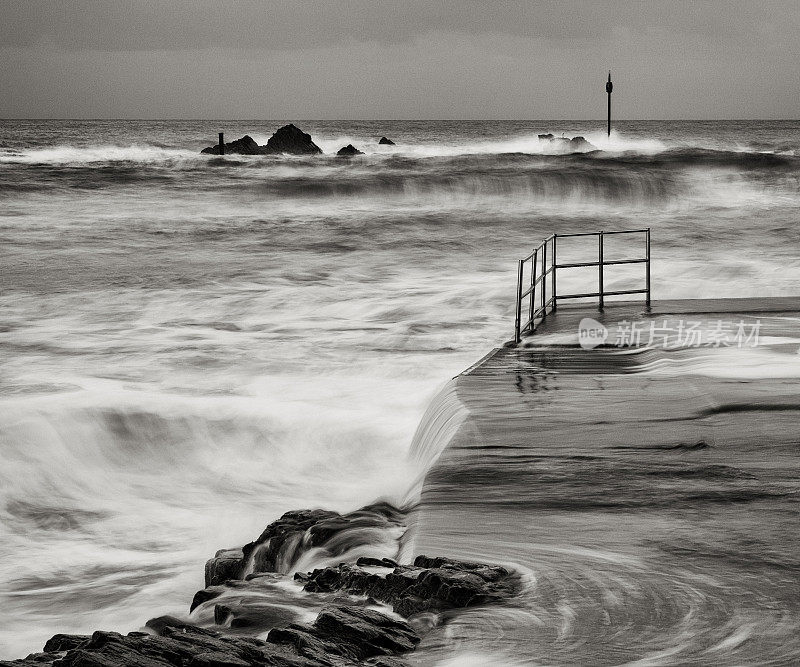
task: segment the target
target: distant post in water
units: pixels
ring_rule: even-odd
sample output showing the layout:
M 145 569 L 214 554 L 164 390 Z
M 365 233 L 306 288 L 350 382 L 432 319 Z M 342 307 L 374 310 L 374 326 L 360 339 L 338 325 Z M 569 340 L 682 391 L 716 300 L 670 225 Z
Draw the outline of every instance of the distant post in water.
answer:
M 219 131 L 218 135 L 219 147 L 219 152 L 220 156 L 225 154 L 224 143 L 224 133 Z
M 608 80 L 606 84 L 606 91 L 608 95 L 608 135 L 610 138 L 611 128 L 611 97 L 613 86 L 611 79 L 611 73 L 609 70 Z

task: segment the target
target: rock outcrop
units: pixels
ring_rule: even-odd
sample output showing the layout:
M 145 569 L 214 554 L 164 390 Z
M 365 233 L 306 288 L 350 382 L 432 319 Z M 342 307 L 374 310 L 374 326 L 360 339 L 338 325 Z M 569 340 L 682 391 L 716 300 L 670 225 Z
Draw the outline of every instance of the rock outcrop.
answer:
M 310 135 L 302 131 L 293 124 L 289 124 L 278 129 L 267 142 L 265 153 L 270 154 L 282 154 L 305 155 L 321 154 L 322 150 L 314 143 Z
M 234 141 L 224 144 L 225 154 L 256 155 L 274 155 L 281 154 L 306 155 L 321 154 L 322 150 L 314 143 L 310 135 L 302 131 L 293 124 L 289 124 L 280 128 L 274 133 L 265 146 L 258 145 L 253 138 L 248 135 Z M 205 154 L 220 155 L 220 150 L 218 144 L 202 149 L 201 153 Z
M 252 573 L 287 573 L 300 555 L 310 549 L 324 545 L 334 556 L 365 543 L 365 530 L 382 530 L 396 528 L 402 524 L 404 519 L 403 513 L 387 503 L 376 503 L 345 515 L 325 510 L 304 510 L 288 512 L 269 525 L 256 540 L 245 545 L 240 549 L 227 549 L 219 551 L 205 564 L 205 587 L 213 587 L 234 579 L 241 579 Z M 338 538 L 335 544 L 327 544 L 334 536 Z
M 113 632 L 96 631 L 91 637 L 75 636 L 69 647 L 63 645 L 56 651 L 34 654 L 20 661 L 0 662 L 0 665 L 73 667 L 262 667 L 267 665 L 282 667 L 346 667 L 359 664 L 381 664 L 379 660 L 368 660 L 380 656 L 393 656 L 413 650 L 421 639 L 409 624 L 373 610 L 332 606 L 324 609 L 312 625 L 293 625 L 285 629 L 271 631 L 265 641 L 252 637 L 225 635 L 217 631 L 181 624 L 162 626 L 157 634 L 134 632 L 124 635 Z
M 0 666 L 109 667 L 348 667 L 367 664 L 376 667 L 403 667 L 402 655 L 414 649 L 420 641 L 419 633 L 431 627 L 420 612 L 437 613 L 466 606 L 496 602 L 516 594 L 520 578 L 504 567 L 420 555 L 408 566 L 384 556 L 368 556 L 294 575 L 306 593 L 299 612 L 287 608 L 282 598 L 276 602 L 268 596 L 284 589 L 293 563 L 309 551 L 326 554 L 326 562 L 340 554 L 354 554 L 363 549 L 374 549 L 375 534 L 401 531 L 405 514 L 384 502 L 344 515 L 319 509 L 288 512 L 267 527 L 258 539 L 239 549 L 222 550 L 206 564 L 206 588 L 195 595 L 192 605 L 193 613 L 185 618 L 164 615 L 147 621 L 146 632 L 119 633 L 98 631 L 90 636 L 57 634 L 46 643 L 44 651 Z M 312 608 L 318 615 L 312 624 L 296 622 Z M 386 613 L 375 609 L 386 604 Z
M 378 140 L 379 145 L 397 145 L 393 141 L 384 136 L 382 136 L 379 141 Z
M 355 148 L 352 144 L 348 144 L 337 151 L 336 156 L 347 157 L 358 155 L 363 155 L 363 152 Z
M 355 566 L 344 563 L 337 566 L 318 569 L 307 575 L 297 574 L 295 578 L 306 582 L 303 590 L 311 592 L 345 591 L 350 595 L 365 596 L 392 605 L 393 611 L 403 616 L 408 617 L 423 611 L 439 611 L 499 601 L 514 594 L 518 581 L 505 568 L 477 563 L 462 562 L 444 558 L 431 558 L 421 555 L 416 558 L 413 565 L 401 566 L 391 562 L 377 566 L 375 559 L 359 559 Z M 390 571 L 381 573 L 365 570 L 364 567 L 382 567 Z
M 598 150 L 597 148 L 582 136 L 576 136 L 569 140 L 570 149 L 573 151 L 589 151 Z
M 552 134 L 538 134 L 539 142 L 545 142 L 550 144 L 554 147 L 566 153 L 586 152 L 598 150 L 594 145 L 589 142 L 582 136 L 578 136 L 571 138 L 563 137 L 557 137 Z
M 264 153 L 264 148 L 258 145 L 248 134 L 241 138 L 224 144 L 225 154 L 259 155 Z M 219 144 L 203 148 L 201 153 L 208 154 L 219 155 L 220 151 Z

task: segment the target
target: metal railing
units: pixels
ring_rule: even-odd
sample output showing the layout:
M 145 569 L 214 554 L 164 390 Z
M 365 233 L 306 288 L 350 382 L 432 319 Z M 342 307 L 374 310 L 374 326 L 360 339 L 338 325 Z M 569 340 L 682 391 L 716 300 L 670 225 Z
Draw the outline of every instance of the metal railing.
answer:
M 534 333 L 538 322 L 544 321 L 548 313 L 556 310 L 559 300 L 599 297 L 599 309 L 603 310 L 605 297 L 622 295 L 645 294 L 646 306 L 650 307 L 650 228 L 633 230 L 606 231 L 564 234 L 554 234 L 545 239 L 526 257 L 518 261 L 518 272 L 515 329 L 515 342 L 519 343 L 524 333 Z M 557 290 L 557 269 L 583 268 L 598 267 L 598 291 L 592 292 L 569 294 L 559 294 Z M 612 265 L 639 264 L 645 264 L 645 285 L 644 289 L 604 290 L 604 267 Z M 596 236 L 598 240 L 598 261 L 558 263 L 557 256 L 557 243 L 559 239 Z M 604 255 L 604 237 L 611 235 L 630 235 L 633 234 L 645 234 L 645 256 L 641 258 L 614 260 L 605 260 Z M 530 263 L 529 274 L 529 284 L 526 290 L 523 280 L 527 263 Z M 527 308 L 527 322 L 522 322 L 523 308 L 526 297 L 528 299 Z M 550 275 L 549 297 L 547 280 Z

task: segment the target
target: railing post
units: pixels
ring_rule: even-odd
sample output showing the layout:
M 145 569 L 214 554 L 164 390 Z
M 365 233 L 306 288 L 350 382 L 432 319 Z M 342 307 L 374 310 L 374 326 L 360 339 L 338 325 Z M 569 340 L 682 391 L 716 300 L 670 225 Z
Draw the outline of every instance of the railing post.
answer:
M 224 140 L 224 133 L 219 131 L 218 136 L 219 155 L 224 155 L 225 153 Z
M 542 247 L 543 248 L 542 263 L 542 272 L 543 276 L 542 285 L 542 296 L 541 300 L 542 308 L 542 321 L 546 318 L 547 313 L 546 308 L 546 282 L 547 254 L 547 242 L 545 241 Z
M 650 238 L 650 228 L 647 228 L 646 233 L 646 306 L 649 311 L 651 304 L 651 261 Z
M 516 308 L 515 331 L 515 343 L 519 343 L 521 340 L 521 318 L 523 274 L 524 266 L 524 260 L 518 260 L 518 278 L 517 291 Z
M 604 285 L 603 264 L 604 260 L 603 239 L 604 232 L 600 231 L 598 234 L 598 240 L 599 262 L 598 266 L 599 272 L 598 279 L 599 277 L 599 309 L 603 311 L 604 305 Z
M 530 330 L 532 334 L 534 329 L 533 315 L 535 308 L 536 280 L 536 275 L 538 255 L 538 247 L 533 252 L 531 272 L 531 284 L 530 286 L 531 292 L 529 296 L 529 312 Z
M 551 290 L 553 302 L 552 310 L 555 311 L 557 307 L 556 273 L 557 257 L 557 234 L 553 234 L 552 241 L 552 279 Z

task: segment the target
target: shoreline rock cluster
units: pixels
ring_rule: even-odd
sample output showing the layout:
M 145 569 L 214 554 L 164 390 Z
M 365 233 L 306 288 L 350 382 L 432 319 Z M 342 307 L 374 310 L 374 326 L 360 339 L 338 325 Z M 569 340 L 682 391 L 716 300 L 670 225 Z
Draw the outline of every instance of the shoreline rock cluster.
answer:
M 248 135 L 224 144 L 224 154 L 253 155 L 316 155 L 324 153 L 314 142 L 310 134 L 304 132 L 293 124 L 289 124 L 278 129 L 263 147 Z M 538 140 L 566 153 L 580 153 L 599 150 L 582 136 L 570 138 L 548 134 L 538 134 Z M 363 155 L 365 153 L 349 143 L 337 151 L 335 156 L 347 158 Z M 216 144 L 202 149 L 202 154 L 220 155 L 220 146 Z M 392 146 L 397 144 L 383 135 L 377 144 Z
M 355 665 L 402 667 L 402 655 L 414 650 L 432 625 L 430 615 L 470 606 L 497 603 L 518 593 L 520 577 L 503 567 L 421 555 L 405 566 L 388 557 L 361 556 L 348 563 L 344 555 L 370 549 L 370 535 L 404 527 L 405 513 L 385 503 L 378 503 L 345 515 L 323 510 L 290 511 L 268 526 L 259 538 L 239 549 L 222 550 L 205 565 L 206 588 L 196 593 L 186 620 L 168 615 L 149 620 L 143 630 L 126 634 L 98 630 L 91 635 L 56 634 L 45 645 L 43 651 L 15 661 L 0 661 L 0 666 L 107 667 L 349 667 Z M 297 570 L 292 579 L 303 587 L 299 595 L 319 611 L 313 623 L 299 623 L 293 615 L 276 614 L 277 605 L 265 603 L 264 591 L 277 583 L 285 587 L 294 564 L 309 554 L 325 553 L 327 563 L 344 556 L 335 566 L 323 566 L 306 573 Z M 213 607 L 213 620 L 203 626 Z

